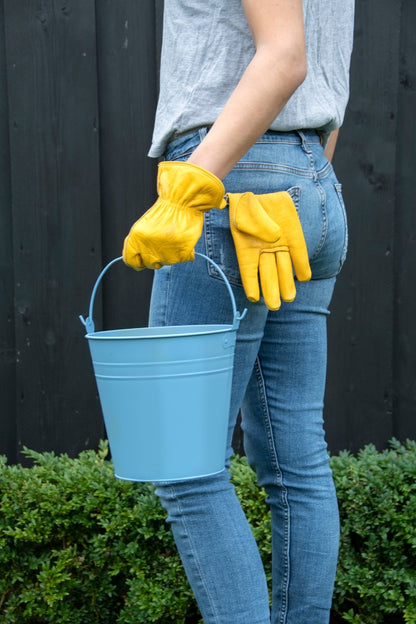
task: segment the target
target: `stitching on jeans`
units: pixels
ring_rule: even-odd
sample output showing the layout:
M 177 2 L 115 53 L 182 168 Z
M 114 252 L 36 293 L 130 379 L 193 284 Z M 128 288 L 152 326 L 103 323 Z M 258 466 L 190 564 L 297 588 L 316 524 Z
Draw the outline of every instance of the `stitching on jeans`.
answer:
M 254 369 L 256 376 L 260 402 L 263 414 L 263 421 L 266 431 L 269 453 L 272 467 L 276 474 L 276 485 L 281 488 L 281 498 L 284 510 L 285 525 L 284 528 L 284 542 L 283 567 L 284 571 L 283 578 L 283 584 L 281 592 L 282 600 L 281 610 L 279 620 L 280 624 L 285 624 L 287 616 L 288 602 L 288 591 L 290 571 L 290 542 L 289 538 L 290 532 L 290 508 L 287 496 L 287 490 L 283 482 L 283 476 L 279 465 L 276 447 L 274 442 L 270 414 L 268 407 L 266 390 L 259 355 L 255 361 Z
M 340 203 L 344 222 L 344 244 L 342 254 L 340 260 L 338 273 L 340 272 L 345 261 L 347 253 L 348 247 L 348 225 L 346 212 L 344 200 L 342 194 L 342 186 L 339 182 L 334 185 Z
M 325 243 L 328 229 L 328 225 L 326 205 L 326 194 L 320 182 L 321 177 L 326 177 L 320 175 L 320 173 L 316 171 L 315 160 L 311 149 L 309 149 L 304 140 L 302 140 L 302 148 L 309 159 L 311 176 L 312 177 L 317 191 L 320 197 L 321 203 L 322 227 L 321 237 L 316 249 L 312 256 L 310 258 L 310 262 L 313 262 L 317 257 L 321 251 Z M 326 172 L 325 175 L 333 168 L 329 161 L 322 171 Z
M 222 269 L 230 283 L 242 288 L 241 278 L 239 272 L 236 273 L 233 268 L 225 264 L 221 257 L 221 248 L 219 251 L 214 243 L 214 233 L 215 225 L 213 224 L 214 214 L 207 212 L 204 216 L 204 227 L 203 234 L 205 242 L 205 247 L 207 255 L 215 261 L 218 266 Z M 209 275 L 222 281 L 224 281 L 220 274 L 211 263 L 207 263 L 208 265 L 207 270 Z
M 314 177 L 315 172 L 319 180 L 326 177 L 332 172 L 332 166 L 329 162 L 318 172 L 311 171 L 310 169 L 297 169 L 299 168 L 283 165 L 275 165 L 272 163 L 268 163 L 252 161 L 239 161 L 234 168 L 236 169 L 251 170 L 256 169 L 254 170 L 270 171 L 275 173 L 278 172 L 292 174 L 309 179 Z
M 169 302 L 171 286 L 172 276 L 172 267 L 169 267 L 166 282 L 166 295 L 164 299 L 164 306 L 165 306 L 163 315 L 164 319 L 164 324 L 168 326 L 168 310 L 170 309 Z
M 296 175 L 302 177 L 309 178 L 313 177 L 310 170 L 302 169 L 298 169 L 294 167 L 287 166 L 281 165 L 274 165 L 271 163 L 264 163 L 253 161 L 254 162 L 246 161 L 240 161 L 235 165 L 234 169 L 253 170 L 257 170 L 274 172 L 279 172 L 283 173 Z
M 214 619 L 216 624 L 220 624 L 217 616 L 216 611 L 202 573 L 200 564 L 196 549 L 193 541 L 191 536 L 191 532 L 188 530 L 186 522 L 186 516 L 183 512 L 183 509 L 180 503 L 180 500 L 175 491 L 174 487 L 168 487 L 170 493 L 172 497 L 176 502 L 182 526 L 190 545 L 193 556 L 193 561 L 196 568 L 199 577 L 209 602 Z
M 320 240 L 313 254 L 310 259 L 310 262 L 312 262 L 317 258 L 323 247 L 325 243 L 327 235 L 328 229 L 328 222 L 326 206 L 326 195 L 324 190 L 322 186 L 319 181 L 315 180 L 315 185 L 321 199 L 322 230 Z

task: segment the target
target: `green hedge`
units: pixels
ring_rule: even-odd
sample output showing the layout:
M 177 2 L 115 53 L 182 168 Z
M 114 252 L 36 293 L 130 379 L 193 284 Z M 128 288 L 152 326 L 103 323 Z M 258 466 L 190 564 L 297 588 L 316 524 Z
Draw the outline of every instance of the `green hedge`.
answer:
M 166 624 L 195 624 L 201 621 L 181 566 L 165 517 L 151 485 L 122 482 L 113 477 L 111 462 L 106 460 L 107 446 L 103 442 L 98 452 L 85 451 L 75 460 L 50 453 L 40 454 L 26 450 L 26 454 L 35 461 L 33 468 L 6 465 L 5 457 L 0 462 L 0 621 L 4 624 Z M 416 444 L 408 441 L 404 447 L 394 440 L 389 450 L 379 453 L 369 445 L 356 458 L 346 453 L 331 458 L 339 498 L 342 527 L 341 551 L 334 603 L 334 621 L 358 624 L 416 623 Z M 264 493 L 257 488 L 254 476 L 243 458 L 235 458 L 232 465 L 233 479 L 257 538 L 268 576 L 270 576 L 270 544 L 269 515 L 264 502 Z
M 342 536 L 334 602 L 334 608 L 343 615 L 345 621 L 356 624 L 416 623 L 416 442 L 408 440 L 404 446 L 393 439 L 388 450 L 378 453 L 373 445 L 368 445 L 355 457 L 345 452 L 331 459 L 340 508 Z

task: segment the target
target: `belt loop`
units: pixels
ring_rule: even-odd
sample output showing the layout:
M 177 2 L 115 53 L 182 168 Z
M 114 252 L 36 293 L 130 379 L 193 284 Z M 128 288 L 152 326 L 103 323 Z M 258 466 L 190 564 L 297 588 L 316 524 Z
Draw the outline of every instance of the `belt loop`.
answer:
M 210 126 L 203 126 L 198 129 L 199 135 L 201 141 L 204 139 L 208 132 L 210 128 Z
M 305 152 L 309 154 L 311 153 L 311 149 L 308 147 L 307 142 L 306 136 L 302 130 L 298 130 L 296 131 L 300 138 L 301 142 L 302 148 Z

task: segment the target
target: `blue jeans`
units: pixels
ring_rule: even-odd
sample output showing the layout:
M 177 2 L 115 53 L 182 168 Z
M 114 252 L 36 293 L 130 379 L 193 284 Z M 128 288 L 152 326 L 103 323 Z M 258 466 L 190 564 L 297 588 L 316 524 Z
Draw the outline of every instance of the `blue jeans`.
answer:
M 224 271 L 232 285 L 239 310 L 248 309 L 237 336 L 226 462 L 228 468 L 232 453 L 231 438 L 238 414 L 241 408 L 245 452 L 261 486 L 266 490 L 271 511 L 273 581 L 271 615 L 264 571 L 257 547 L 226 470 L 214 476 L 181 482 L 158 484 L 156 491 L 165 508 L 184 567 L 206 624 L 326 624 L 329 618 L 338 551 L 339 531 L 338 509 L 323 429 L 323 404 L 326 370 L 326 319 L 336 277 L 345 259 L 347 240 L 347 226 L 340 185 L 314 131 L 284 133 L 268 132 L 250 150 L 224 180 L 226 191 L 265 193 L 289 189 L 297 208 L 306 239 L 312 271 L 312 281 L 298 284 L 295 302 L 284 303 L 278 312 L 270 312 L 262 301 L 251 303 L 245 297 L 229 227 L 227 210 L 213 210 L 206 214 L 204 230 L 196 250 L 211 256 Z M 155 273 L 150 318 L 150 325 L 232 323 L 232 312 L 229 296 L 221 279 L 207 262 L 198 257 L 194 262 L 162 268 Z M 204 128 L 173 141 L 168 148 L 166 159 L 186 160 L 208 131 Z

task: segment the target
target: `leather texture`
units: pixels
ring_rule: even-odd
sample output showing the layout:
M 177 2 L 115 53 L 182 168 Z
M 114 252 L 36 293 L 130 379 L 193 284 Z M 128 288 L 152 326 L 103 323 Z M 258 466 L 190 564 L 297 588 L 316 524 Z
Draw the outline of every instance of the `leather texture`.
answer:
M 247 298 L 251 301 L 258 301 L 260 297 L 260 286 L 266 306 L 272 310 L 280 309 L 281 299 L 292 302 L 297 294 L 293 274 L 293 267 L 298 281 L 307 281 L 312 277 L 305 240 L 296 208 L 289 193 L 285 191 L 260 195 L 256 195 L 250 192 L 244 193 L 228 193 L 230 226 L 236 250 L 242 282 Z
M 153 206 L 137 221 L 133 225 L 125 239 L 122 253 L 124 262 L 136 270 L 147 268 L 156 269 L 179 262 L 194 260 L 194 248 L 201 235 L 203 226 L 203 213 L 212 209 L 225 207 L 224 186 L 220 179 L 210 172 L 198 166 L 182 161 L 164 161 L 159 164 L 157 187 L 159 197 Z

